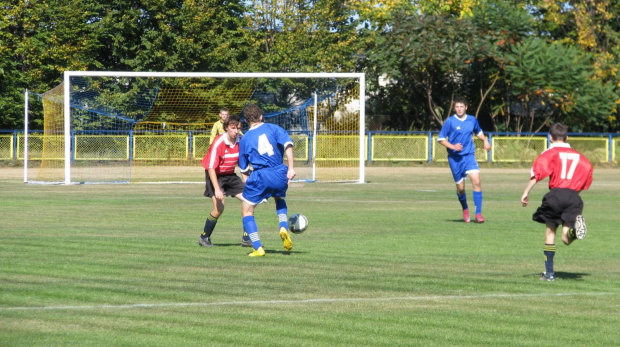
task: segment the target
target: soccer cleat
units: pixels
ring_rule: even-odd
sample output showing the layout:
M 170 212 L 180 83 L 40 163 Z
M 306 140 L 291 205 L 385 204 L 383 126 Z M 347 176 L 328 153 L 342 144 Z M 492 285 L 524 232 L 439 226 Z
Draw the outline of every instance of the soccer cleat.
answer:
M 287 228 L 281 227 L 279 233 L 281 238 L 283 242 L 283 246 L 285 250 L 289 251 L 291 250 L 293 246 L 292 241 L 290 237 L 290 235 L 286 229 Z
M 587 228 L 586 226 L 584 217 L 582 215 L 578 215 L 575 222 L 574 229 L 575 237 L 580 240 L 585 238 L 587 232 Z
M 248 256 L 253 257 L 260 257 L 265 256 L 265 251 L 263 247 L 262 246 L 257 249 L 256 249 L 252 252 L 248 254 Z
M 470 219 L 469 210 L 463 210 L 463 219 L 465 223 L 470 223 Z
M 546 272 L 543 272 L 541 275 L 540 280 L 547 281 L 554 281 L 554 274 L 551 274 L 547 275 Z
M 480 214 L 476 214 L 475 217 L 475 222 L 480 223 L 484 223 L 485 221 L 484 217 Z
M 199 245 L 205 247 L 212 247 L 214 246 L 211 241 L 210 238 L 202 238 L 202 236 L 199 240 Z
M 242 247 L 251 247 L 253 246 L 251 240 L 247 239 L 248 240 L 242 239 L 241 244 Z

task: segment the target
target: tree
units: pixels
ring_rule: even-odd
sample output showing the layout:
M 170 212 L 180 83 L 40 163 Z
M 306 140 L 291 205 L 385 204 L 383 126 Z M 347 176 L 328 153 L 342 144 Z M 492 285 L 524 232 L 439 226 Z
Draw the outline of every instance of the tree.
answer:
M 363 42 L 357 34 L 356 29 L 357 21 L 352 10 L 345 0 L 320 0 L 316 1 L 308 0 L 303 1 L 283 0 L 255 0 L 253 4 L 253 10 L 249 14 L 254 36 L 254 46 L 259 60 L 257 68 L 264 71 L 305 72 L 347 72 L 356 71 L 357 65 L 357 58 L 363 47 Z
M 413 95 L 419 90 L 423 93 L 424 113 L 410 116 L 419 117 L 416 121 L 416 127 L 440 127 L 443 123 L 443 118 L 449 114 L 453 98 L 462 92 L 466 82 L 463 78 L 469 68 L 471 62 L 476 60 L 479 53 L 480 41 L 472 21 L 466 18 L 460 19 L 448 16 L 424 16 L 400 11 L 390 29 L 377 39 L 377 48 L 371 53 L 369 58 L 377 67 L 377 74 L 385 76 L 393 82 L 389 88 Z
M 512 103 L 510 112 L 528 120 L 527 124 L 517 124 L 517 131 L 524 130 L 530 132 L 536 132 L 549 123 L 559 121 L 570 124 L 573 131 L 595 130 L 603 131 L 607 123 L 606 118 L 612 110 L 617 96 L 612 85 L 603 83 L 594 78 L 596 72 L 591 62 L 593 58 L 591 54 L 586 54 L 573 46 L 557 43 L 549 44 L 538 38 L 530 38 L 514 46 L 507 58 L 506 72 L 512 95 Z
M 0 39 L 3 43 L 0 48 L 0 125 L 12 128 L 21 128 L 23 121 L 23 94 L 25 89 L 41 92 L 49 89 L 60 81 L 62 71 L 68 69 L 83 69 L 88 65 L 89 53 L 93 43 L 89 28 L 79 24 L 85 22 L 89 16 L 88 11 L 80 11 L 88 0 L 77 0 L 71 4 L 64 2 L 11 2 L 3 1 L 0 5 L 3 19 L 0 23 Z M 34 119 L 33 127 L 41 126 L 40 119 Z
M 595 0 L 585 1 L 569 0 L 560 2 L 552 0 L 537 0 L 532 2 L 532 9 L 539 18 L 538 36 L 547 38 L 551 41 L 564 43 L 577 47 L 582 51 L 592 54 L 592 65 L 595 70 L 594 78 L 604 84 L 609 83 L 615 85 L 615 94 L 620 96 L 620 15 L 620 2 L 612 0 Z M 616 106 L 608 116 L 608 122 L 609 131 L 620 131 L 620 124 L 618 120 L 620 109 Z M 620 104 L 620 100 L 616 100 L 616 105 Z
M 462 18 L 471 16 L 473 9 L 481 2 L 478 0 L 418 0 L 421 13 L 435 15 L 450 15 Z
M 476 117 L 481 116 L 483 123 L 487 123 L 496 131 L 509 131 L 511 127 L 511 113 L 505 112 L 510 102 L 506 96 L 509 92 L 506 80 L 506 56 L 516 44 L 529 37 L 534 27 L 535 22 L 531 15 L 523 8 L 515 5 L 514 1 L 496 1 L 490 0 L 481 2 L 472 11 L 472 19 L 480 37 L 481 43 L 480 55 L 477 61 L 472 62 L 470 72 L 466 77 L 470 82 L 469 97 L 478 104 L 474 113 Z
M 365 44 L 364 36 L 357 33 L 358 19 L 346 0 L 307 0 L 303 1 L 283 0 L 257 0 L 252 2 L 253 6 L 248 15 L 251 25 L 252 46 L 255 53 L 248 62 L 255 71 L 288 72 L 353 72 L 358 70 L 361 53 Z M 332 81 L 310 81 L 295 79 L 289 80 L 283 79 L 270 86 L 268 90 L 272 92 L 277 104 L 290 105 L 295 101 L 305 100 L 314 90 L 326 90 L 322 85 Z
M 114 70 L 153 71 L 236 71 L 247 57 L 249 53 L 245 46 L 244 27 L 248 26 L 243 17 L 246 9 L 243 1 L 190 0 L 186 1 L 158 0 L 104 0 L 97 3 L 96 12 L 87 25 L 96 27 L 97 40 L 100 44 L 97 58 L 98 64 Z
M 61 82 L 63 70 L 197 71 L 232 71 L 245 70 L 245 63 L 250 56 L 247 25 L 244 15 L 247 11 L 243 0 L 230 1 L 202 0 L 171 1 L 149 0 L 76 0 L 71 2 L 54 0 L 17 2 L 0 0 L 1 21 L 0 26 L 0 108 L 0 127 L 21 128 L 23 92 L 26 88 L 41 94 Z M 33 121 L 33 127 L 41 126 L 40 116 Z

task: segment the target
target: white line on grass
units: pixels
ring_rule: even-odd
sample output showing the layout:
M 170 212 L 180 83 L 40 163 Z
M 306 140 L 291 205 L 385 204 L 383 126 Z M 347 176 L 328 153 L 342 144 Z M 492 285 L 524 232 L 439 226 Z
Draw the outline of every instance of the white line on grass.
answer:
M 476 295 L 448 295 L 399 297 L 381 298 L 326 298 L 291 300 L 275 300 L 253 301 L 235 301 L 213 302 L 163 303 L 150 303 L 115 305 L 97 305 L 53 306 L 13 307 L 0 307 L 0 311 L 51 310 L 78 310 L 101 309 L 121 309 L 144 308 L 185 307 L 214 306 L 254 305 L 289 304 L 296 304 L 329 303 L 340 302 L 344 303 L 351 302 L 371 302 L 394 301 L 411 301 L 434 300 L 477 299 L 539 297 L 590 296 L 615 295 L 618 293 L 605 292 L 600 293 L 557 293 L 553 294 L 545 293 L 523 294 L 498 294 Z

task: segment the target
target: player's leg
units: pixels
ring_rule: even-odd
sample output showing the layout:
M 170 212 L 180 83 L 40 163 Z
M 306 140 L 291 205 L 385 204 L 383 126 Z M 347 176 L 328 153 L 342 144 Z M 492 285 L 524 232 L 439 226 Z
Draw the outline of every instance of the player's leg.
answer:
M 224 192 L 225 195 L 233 196 L 243 202 L 242 195 L 245 185 L 239 176 L 234 174 L 222 176 L 220 182 L 220 186 Z M 243 231 L 241 245 L 243 247 L 252 247 L 252 244 L 247 234 L 244 229 Z
M 292 240 L 288 231 L 288 227 L 287 206 L 286 202 L 284 198 L 275 197 L 276 211 L 278 217 L 279 223 L 279 233 L 281 238 L 283 242 L 283 246 L 285 250 L 290 251 L 293 245 Z
M 463 218 L 464 222 L 469 223 L 470 221 L 469 211 L 468 207 L 466 194 L 465 189 L 465 173 L 462 168 L 460 161 L 456 158 L 450 157 L 449 155 L 448 159 L 451 170 L 456 186 L 456 192 L 457 198 L 462 208 L 463 214 Z
M 561 236 L 565 244 L 568 245 L 576 239 L 583 239 L 587 232 L 585 221 L 582 215 L 584 206 L 583 202 L 579 194 L 575 191 L 566 189 L 568 190 L 561 190 L 559 193 L 565 205 L 561 217 L 562 221 L 568 230 Z
M 464 222 L 468 223 L 470 222 L 470 218 L 465 188 L 465 180 L 461 178 L 461 182 L 456 183 L 456 192 L 457 198 L 459 202 L 461 205 L 463 213 L 463 218 Z
M 553 226 L 549 224 L 547 224 L 545 236 L 545 244 L 543 250 L 544 255 L 545 271 L 541 276 L 541 280 L 552 281 L 554 280 L 554 260 L 553 260 L 556 250 L 555 241 L 557 226 Z
M 253 214 L 255 206 L 244 200 L 242 206 L 243 226 L 249 237 L 252 243 L 252 247 L 255 248 L 253 252 L 249 253 L 249 256 L 253 257 L 264 256 L 265 252 L 261 241 L 258 232 L 258 228 Z
M 288 188 L 288 180 L 287 173 L 289 168 L 285 165 L 280 165 L 270 169 L 268 177 L 265 177 L 266 185 L 270 188 L 271 194 L 275 201 L 276 208 L 276 212 L 278 216 L 279 228 L 279 234 L 282 240 L 284 249 L 288 251 L 292 249 L 293 245 L 291 237 L 288 231 L 287 205 L 285 199 Z
M 199 243 L 202 246 L 209 247 L 213 246 L 211 240 L 211 236 L 214 230 L 216 225 L 219 218 L 223 212 L 225 207 L 224 202 L 217 199 L 213 196 L 211 197 L 213 204 L 213 208 L 205 222 L 205 225 L 203 229 Z
M 243 231 L 241 245 L 243 247 L 251 247 L 253 246 L 248 234 L 245 228 L 245 226 L 243 226 Z M 242 194 L 240 193 L 234 196 L 241 201 L 243 204 Z
M 264 256 L 265 252 L 258 233 L 258 228 L 254 216 L 254 212 L 255 206 L 264 200 L 267 195 L 265 186 L 263 183 L 263 174 L 259 171 L 253 171 L 246 181 L 241 198 L 243 199 L 242 208 L 243 226 L 249 237 L 254 251 L 248 255 L 253 257 L 260 256 Z
M 575 233 L 574 228 L 569 227 L 565 225 L 562 228 L 562 240 L 565 245 L 569 245 L 578 238 L 575 235 Z
M 470 171 L 468 174 L 472 183 L 472 193 L 475 206 L 475 221 L 479 223 L 484 223 L 484 218 L 482 215 L 482 209 L 483 195 L 481 185 L 480 175 L 479 171 Z

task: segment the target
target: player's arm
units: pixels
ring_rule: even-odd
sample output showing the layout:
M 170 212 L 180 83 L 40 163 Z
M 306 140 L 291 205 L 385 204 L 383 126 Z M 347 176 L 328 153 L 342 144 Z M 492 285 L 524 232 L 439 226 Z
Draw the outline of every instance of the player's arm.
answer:
M 529 201 L 529 194 L 531 190 L 535 185 L 537 182 L 537 181 L 536 177 L 531 177 L 530 180 L 527 185 L 521 198 L 521 202 L 523 207 L 525 207 L 528 205 Z
M 287 175 L 289 182 L 296 176 L 296 173 L 294 167 L 294 163 L 293 146 L 292 144 L 288 144 L 285 149 L 285 155 L 287 159 L 288 170 Z
M 438 143 L 447 148 L 454 151 L 462 151 L 463 147 L 462 143 L 453 144 L 448 140 L 450 137 L 450 132 L 451 118 L 448 118 L 444 123 L 438 135 L 438 140 L 437 138 Z
M 224 195 L 219 184 L 217 175 L 215 169 L 209 167 L 208 171 L 209 177 L 214 189 L 214 192 L 216 199 L 221 201 L 224 199 Z
M 443 139 L 437 142 L 441 143 L 440 144 L 449 149 L 456 151 L 460 151 L 463 149 L 463 145 L 460 143 L 455 144 L 451 144 L 447 139 Z
M 243 169 L 240 165 L 239 167 L 241 175 L 242 182 L 245 183 L 252 172 L 252 167 L 248 165 Z
M 213 126 L 211 130 L 210 143 L 211 145 L 215 139 L 219 134 L 218 124 L 216 121 Z
M 244 145 L 241 143 L 239 143 L 239 157 L 237 165 L 238 165 L 241 176 L 242 181 L 245 183 L 247 180 L 252 171 L 252 168 L 251 168 L 248 160 L 246 155 L 244 154 L 245 152 Z M 245 137 L 244 139 L 241 140 L 245 140 Z
M 484 146 L 483 144 L 485 150 L 488 151 L 491 149 L 491 146 L 489 142 L 487 137 L 486 137 L 482 131 L 481 131 L 475 136 L 484 142 Z

